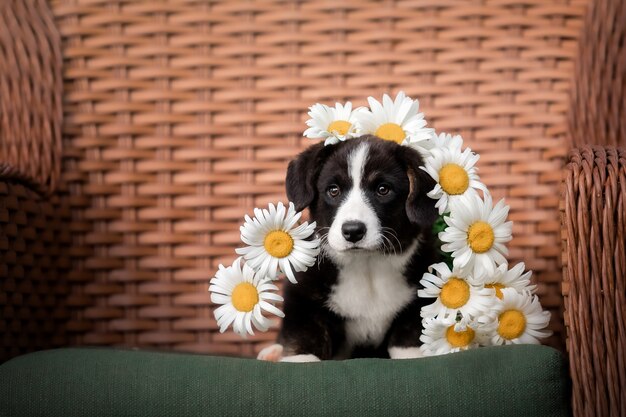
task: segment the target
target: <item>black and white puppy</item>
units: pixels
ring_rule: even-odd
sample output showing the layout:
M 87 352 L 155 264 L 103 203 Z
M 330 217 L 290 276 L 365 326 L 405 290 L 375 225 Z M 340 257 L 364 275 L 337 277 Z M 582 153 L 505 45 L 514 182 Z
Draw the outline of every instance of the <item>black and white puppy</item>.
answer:
M 287 195 L 299 211 L 309 207 L 311 220 L 317 221 L 317 234 L 322 240 L 322 250 L 316 265 L 297 275 L 298 285 L 286 283 L 283 321 L 277 344 L 264 349 L 258 359 L 299 362 L 358 357 L 412 358 L 421 356 L 419 351 L 421 328 L 420 308 L 426 303 L 416 297 L 419 281 L 429 265 L 437 261 L 432 226 L 437 216 L 435 201 L 425 195 L 435 186 L 434 181 L 418 167 L 424 163 L 415 149 L 371 136 L 364 136 L 333 145 L 316 144 L 310 147 L 289 164 L 286 181 Z

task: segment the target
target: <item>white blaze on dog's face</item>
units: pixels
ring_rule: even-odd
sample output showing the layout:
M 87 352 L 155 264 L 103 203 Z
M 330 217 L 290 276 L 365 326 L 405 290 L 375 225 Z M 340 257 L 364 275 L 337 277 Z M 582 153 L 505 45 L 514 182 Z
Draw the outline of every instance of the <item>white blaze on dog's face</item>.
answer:
M 336 259 L 351 254 L 366 254 L 371 251 L 400 254 L 411 245 L 422 230 L 431 227 L 437 215 L 433 200 L 429 199 L 425 194 L 434 187 L 434 181 L 419 168 L 423 163 L 418 151 L 370 136 L 366 136 L 327 146 L 315 145 L 308 149 L 289 165 L 287 177 L 287 191 L 289 199 L 294 202 L 298 210 L 309 207 L 312 219 L 317 222 L 318 234 L 324 238 L 326 252 L 332 254 Z
M 346 190 L 339 190 L 340 194 L 345 193 L 329 229 L 327 243 L 334 251 L 341 252 L 354 249 L 377 250 L 381 245 L 381 226 L 377 215 L 369 201 L 365 192 L 362 188 L 364 170 L 370 147 L 368 143 L 364 141 L 348 155 L 347 172 L 352 186 Z

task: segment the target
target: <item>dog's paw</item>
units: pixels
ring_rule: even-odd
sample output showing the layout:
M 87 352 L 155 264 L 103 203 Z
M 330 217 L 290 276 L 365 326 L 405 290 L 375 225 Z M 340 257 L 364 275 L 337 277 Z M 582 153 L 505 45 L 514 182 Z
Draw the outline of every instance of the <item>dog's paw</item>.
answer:
M 258 360 L 263 360 L 273 362 L 277 362 L 283 359 L 282 353 L 283 355 L 283 346 L 280 344 L 274 344 L 265 348 L 260 351 L 257 357 Z
M 390 347 L 388 350 L 391 359 L 411 359 L 420 358 L 424 357 L 423 350 L 419 347 Z
M 318 357 L 312 354 L 298 354 L 300 355 L 287 356 L 283 357 L 280 361 L 283 362 L 302 363 L 313 362 L 317 362 L 321 361 Z

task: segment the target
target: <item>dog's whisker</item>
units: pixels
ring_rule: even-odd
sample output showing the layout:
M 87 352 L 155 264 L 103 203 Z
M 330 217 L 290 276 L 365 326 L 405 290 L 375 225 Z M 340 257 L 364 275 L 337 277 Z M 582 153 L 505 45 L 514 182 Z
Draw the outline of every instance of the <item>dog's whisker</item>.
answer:
M 320 240 L 320 252 L 317 258 L 317 266 L 319 267 L 320 264 L 323 258 L 328 257 L 329 253 L 328 236 L 328 232 L 317 236 Z M 326 229 L 330 229 L 328 228 L 323 228 Z
M 390 239 L 389 238 L 390 242 L 390 245 L 393 249 L 394 255 L 397 255 L 398 254 L 397 249 L 395 245 L 393 245 L 393 241 L 392 243 Z
M 381 243 L 383 251 L 383 254 L 387 256 L 388 257 L 392 255 L 391 250 L 393 250 L 395 256 L 395 249 L 388 237 L 387 238 L 383 232 L 380 236 L 381 236 Z
M 383 227 L 382 229 L 383 233 L 387 233 L 392 237 L 395 239 L 398 244 L 400 251 L 402 251 L 403 250 L 402 245 L 399 239 L 396 234 L 395 230 L 391 228 L 387 227 Z
M 394 249 L 392 244 L 388 237 L 383 234 L 381 236 L 383 239 L 385 250 L 387 256 L 390 256 L 391 254 L 392 249 Z
M 390 255 L 391 253 L 391 249 L 393 249 L 393 244 L 392 246 L 391 242 L 387 236 L 386 235 L 384 230 L 380 235 L 381 239 L 381 243 L 383 247 L 383 250 L 386 255 Z
M 380 240 L 378 242 L 379 248 L 383 254 L 383 255 L 387 255 L 386 254 L 387 249 L 384 235 L 381 234 L 380 236 Z
M 396 255 L 398 254 L 398 248 L 393 243 L 390 243 L 391 247 L 393 247 L 393 254 Z M 400 251 L 402 251 L 402 245 L 400 245 Z M 393 234 L 390 236 L 395 237 L 395 235 Z M 396 238 L 396 241 L 398 241 L 398 238 Z

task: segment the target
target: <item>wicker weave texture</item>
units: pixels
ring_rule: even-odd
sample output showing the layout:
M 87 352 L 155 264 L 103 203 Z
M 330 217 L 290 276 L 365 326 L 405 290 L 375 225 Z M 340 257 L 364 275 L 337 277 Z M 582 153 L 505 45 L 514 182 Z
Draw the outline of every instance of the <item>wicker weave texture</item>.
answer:
M 62 82 L 62 69 L 61 40 L 49 7 L 45 0 L 7 0 L 0 3 L 0 173 L 5 178 L 11 176 L 27 180 L 38 185 L 41 190 L 53 191 L 59 177 L 61 158 L 61 131 L 62 113 L 61 104 Z
M 569 114 L 569 126 L 573 143 L 580 147 L 590 144 L 626 147 L 626 1 L 614 0 L 595 0 L 584 20 L 584 30 L 581 36 L 575 68 L 574 83 L 572 90 L 571 108 Z
M 570 358 L 570 368 L 573 385 L 573 410 L 575 416 L 626 416 L 626 317 L 626 208 L 626 149 L 586 147 L 572 151 L 570 163 L 567 167 L 565 180 L 564 231 L 564 281 L 563 285 L 568 331 L 567 346 Z
M 67 306 L 69 287 L 66 277 L 70 265 L 69 254 L 65 252 L 70 243 L 70 232 L 65 226 L 70 210 L 60 208 L 57 198 L 52 201 L 41 197 L 28 187 L 12 181 L 6 181 L 0 177 L 0 334 L 2 338 L 0 345 L 0 362 L 17 355 L 36 350 L 63 346 L 68 343 L 65 325 L 70 316 L 70 312 Z
M 559 346 L 563 339 L 558 204 L 558 187 L 566 153 L 566 124 L 567 94 L 585 1 L 496 0 L 480 2 L 441 0 L 371 2 L 367 1 L 215 1 L 53 1 L 53 10 L 62 35 L 65 64 L 64 180 L 71 196 L 74 241 L 72 281 L 77 310 L 70 325 L 77 343 L 165 347 L 183 350 L 251 355 L 275 337 L 274 331 L 244 341 L 232 333 L 218 334 L 207 292 L 208 281 L 220 263 L 230 263 L 239 244 L 238 228 L 245 213 L 270 201 L 284 200 L 284 178 L 287 161 L 311 142 L 301 138 L 308 105 L 350 99 L 356 105 L 365 105 L 367 96 L 402 90 L 419 99 L 432 127 L 463 135 L 470 146 L 482 155 L 479 171 L 497 199 L 506 196 L 515 225 L 510 251 L 512 261 L 524 260 L 534 271 L 543 305 L 553 311 L 551 344 Z

